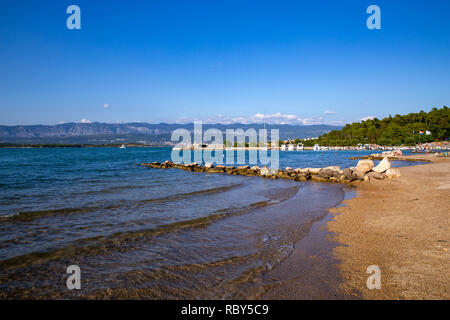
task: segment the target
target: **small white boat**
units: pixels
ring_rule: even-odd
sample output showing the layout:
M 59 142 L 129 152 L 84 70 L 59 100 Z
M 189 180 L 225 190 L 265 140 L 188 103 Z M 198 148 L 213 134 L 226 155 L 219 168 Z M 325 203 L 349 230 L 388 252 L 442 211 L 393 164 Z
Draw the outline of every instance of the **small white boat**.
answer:
M 123 144 L 119 147 L 121 149 L 125 149 L 127 147 Z

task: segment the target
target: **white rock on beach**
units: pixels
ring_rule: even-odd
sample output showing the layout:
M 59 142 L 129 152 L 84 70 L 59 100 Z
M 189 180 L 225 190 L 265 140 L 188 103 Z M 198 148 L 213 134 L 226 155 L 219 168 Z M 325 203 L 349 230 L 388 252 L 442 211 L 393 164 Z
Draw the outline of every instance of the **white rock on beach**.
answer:
M 213 163 L 205 163 L 205 168 L 213 168 L 214 167 Z
M 384 172 L 391 167 L 391 164 L 387 157 L 384 157 L 377 166 L 372 169 L 374 171 L 379 173 L 383 173 Z
M 274 169 L 272 169 L 265 167 L 263 167 L 260 171 L 260 175 L 263 176 L 269 176 L 274 175 L 278 172 Z
M 364 159 L 359 161 L 355 169 L 355 171 L 359 173 L 364 174 L 368 172 L 374 167 L 374 163 L 373 161 L 368 159 Z
M 400 177 L 401 175 L 399 170 L 394 168 L 391 168 L 386 170 L 385 175 L 390 179 Z

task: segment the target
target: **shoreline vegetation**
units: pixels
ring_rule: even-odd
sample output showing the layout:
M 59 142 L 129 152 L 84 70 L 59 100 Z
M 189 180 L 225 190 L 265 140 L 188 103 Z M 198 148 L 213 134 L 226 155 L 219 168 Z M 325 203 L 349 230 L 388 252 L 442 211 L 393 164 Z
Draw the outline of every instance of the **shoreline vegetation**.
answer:
M 341 130 L 333 130 L 320 136 L 316 139 L 299 140 L 295 140 L 296 143 L 302 142 L 307 146 L 311 146 L 315 144 L 330 146 L 339 146 L 363 144 L 388 145 L 401 145 L 412 146 L 423 143 L 429 143 L 435 141 L 445 141 L 450 135 L 450 127 L 449 123 L 450 115 L 450 108 L 444 106 L 440 108 L 433 108 L 428 112 L 410 113 L 406 115 L 399 115 L 391 116 L 381 119 L 373 118 L 363 121 L 345 125 Z
M 340 261 L 339 265 L 344 281 L 340 288 L 347 294 L 354 295 L 355 291 L 361 293 L 364 299 L 450 299 L 450 278 L 448 277 L 450 256 L 449 220 L 448 209 L 450 205 L 450 158 L 431 154 L 408 156 L 417 158 L 421 161 L 432 161 L 428 164 L 400 168 L 401 178 L 387 181 L 379 181 L 373 179 L 356 187 L 357 196 L 342 203 L 345 205 L 330 209 L 334 217 L 328 224 L 328 230 L 338 245 L 334 250 L 334 255 Z M 378 265 L 381 271 L 381 289 L 369 290 L 365 284 L 370 274 L 365 272 L 370 265 Z

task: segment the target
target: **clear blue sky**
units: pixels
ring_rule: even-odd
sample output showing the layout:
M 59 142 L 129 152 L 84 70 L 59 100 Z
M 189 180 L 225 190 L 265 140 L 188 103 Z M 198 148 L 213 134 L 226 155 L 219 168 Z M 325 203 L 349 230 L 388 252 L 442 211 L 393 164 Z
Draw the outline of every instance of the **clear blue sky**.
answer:
M 163 122 L 187 121 L 196 118 L 205 120 L 242 119 L 246 121 L 257 119 L 284 119 L 288 122 L 317 123 L 338 123 L 352 121 L 368 116 L 384 117 L 390 114 L 402 114 L 450 104 L 450 0 L 396 1 L 247 1 L 243 0 L 173 1 L 168 0 L 128 1 L 22 1 L 2 0 L 0 4 L 0 124 L 52 124 L 75 121 L 126 122 L 130 121 Z M 81 30 L 67 30 L 66 25 L 66 7 L 75 3 L 81 7 Z M 375 3 L 381 7 L 381 30 L 369 30 L 366 26 L 366 7 Z

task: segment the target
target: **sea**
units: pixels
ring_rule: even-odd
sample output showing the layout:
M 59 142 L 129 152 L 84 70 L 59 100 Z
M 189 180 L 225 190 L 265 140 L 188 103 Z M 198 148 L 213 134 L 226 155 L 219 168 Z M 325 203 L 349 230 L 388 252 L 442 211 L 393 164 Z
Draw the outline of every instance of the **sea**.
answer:
M 341 184 L 310 182 L 208 173 L 197 173 L 174 169 L 157 169 L 141 166 L 145 162 L 170 160 L 172 149 L 163 147 L 129 147 L 124 149 L 108 147 L 82 148 L 0 148 L 0 298 L 55 299 L 88 298 L 94 299 L 251 299 L 277 296 L 274 292 L 291 280 L 281 267 L 296 250 L 303 250 L 300 244 L 303 239 L 311 238 L 314 227 L 329 218 L 328 209 L 340 205 L 344 198 L 355 195 L 353 190 Z M 299 168 L 338 165 L 342 168 L 355 166 L 357 161 L 348 158 L 369 154 L 375 151 L 294 151 L 279 153 L 280 167 Z M 294 290 L 304 297 L 309 297 L 307 292 L 314 292 L 314 298 L 342 297 L 339 292 L 339 275 L 331 250 L 325 252 L 329 266 L 320 266 L 322 272 L 333 274 L 336 282 L 326 287 L 318 279 Z M 69 289 L 70 266 L 78 266 L 81 275 L 81 289 Z M 302 272 L 303 277 L 315 279 L 316 266 L 306 260 L 301 267 L 308 265 Z M 413 163 L 398 161 L 394 166 L 405 166 Z M 325 247 L 327 231 L 321 240 Z M 291 263 L 290 271 L 297 266 Z

